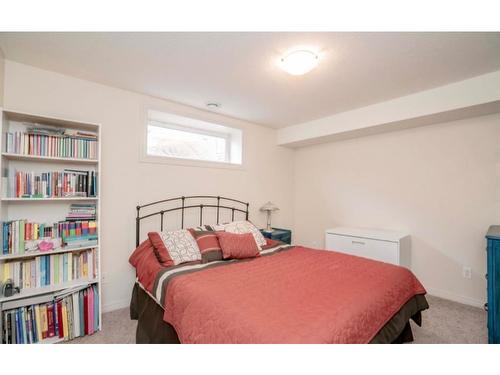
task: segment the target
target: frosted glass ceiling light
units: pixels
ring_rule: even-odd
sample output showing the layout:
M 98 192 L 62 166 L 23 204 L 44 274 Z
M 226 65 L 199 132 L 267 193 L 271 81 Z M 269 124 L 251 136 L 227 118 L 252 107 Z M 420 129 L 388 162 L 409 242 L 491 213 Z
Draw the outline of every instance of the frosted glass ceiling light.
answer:
M 279 65 L 284 71 L 292 75 L 302 75 L 308 73 L 318 65 L 318 55 L 313 52 L 306 50 L 296 50 L 289 53 L 285 56 L 281 58 Z

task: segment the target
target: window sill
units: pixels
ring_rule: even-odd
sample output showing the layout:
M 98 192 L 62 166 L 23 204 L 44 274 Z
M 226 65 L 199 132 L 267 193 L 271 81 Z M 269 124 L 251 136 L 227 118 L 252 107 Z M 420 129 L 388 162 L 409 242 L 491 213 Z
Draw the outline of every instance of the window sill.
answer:
M 160 164 L 164 164 L 189 167 L 214 168 L 225 169 L 240 170 L 244 170 L 244 164 L 236 164 L 224 162 L 203 161 L 203 160 L 186 159 L 169 157 L 156 156 L 146 155 L 142 155 L 140 161 L 140 162 L 145 163 Z

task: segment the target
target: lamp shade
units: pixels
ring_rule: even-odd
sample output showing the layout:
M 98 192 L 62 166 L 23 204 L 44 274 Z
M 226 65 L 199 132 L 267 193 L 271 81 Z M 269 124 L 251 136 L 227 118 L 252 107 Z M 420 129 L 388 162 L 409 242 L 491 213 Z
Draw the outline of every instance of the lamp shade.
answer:
M 276 206 L 276 205 L 269 201 L 267 203 L 263 205 L 260 209 L 260 211 L 268 211 L 266 212 L 272 211 L 276 211 L 280 209 Z

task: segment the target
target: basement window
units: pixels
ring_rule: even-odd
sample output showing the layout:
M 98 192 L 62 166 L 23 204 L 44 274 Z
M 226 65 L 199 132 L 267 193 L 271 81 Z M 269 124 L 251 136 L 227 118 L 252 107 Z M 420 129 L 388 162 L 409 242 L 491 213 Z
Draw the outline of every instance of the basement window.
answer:
M 160 160 L 178 160 L 225 164 L 242 164 L 242 130 L 181 116 L 150 110 L 148 114 L 146 145 L 146 157 Z

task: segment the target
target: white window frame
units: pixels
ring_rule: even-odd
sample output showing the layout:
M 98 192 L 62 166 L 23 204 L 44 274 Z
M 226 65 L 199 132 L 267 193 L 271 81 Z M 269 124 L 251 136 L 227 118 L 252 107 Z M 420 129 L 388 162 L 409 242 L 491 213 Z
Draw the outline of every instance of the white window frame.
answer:
M 168 112 L 149 109 L 145 111 L 145 116 L 141 157 L 141 162 L 168 164 L 201 167 L 206 167 L 236 169 L 244 169 L 244 144 L 243 146 L 244 135 L 242 129 L 177 115 Z M 149 125 L 164 127 L 170 129 L 184 131 L 223 138 L 226 140 L 226 161 L 214 161 L 199 159 L 193 159 L 169 156 L 153 155 L 148 154 L 148 129 Z M 233 154 L 231 150 L 238 148 L 239 153 Z M 155 118 L 156 116 L 162 118 Z

